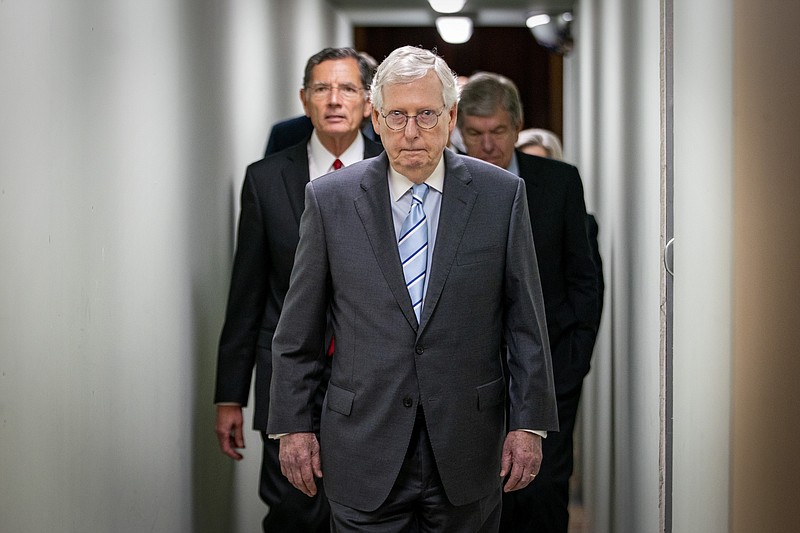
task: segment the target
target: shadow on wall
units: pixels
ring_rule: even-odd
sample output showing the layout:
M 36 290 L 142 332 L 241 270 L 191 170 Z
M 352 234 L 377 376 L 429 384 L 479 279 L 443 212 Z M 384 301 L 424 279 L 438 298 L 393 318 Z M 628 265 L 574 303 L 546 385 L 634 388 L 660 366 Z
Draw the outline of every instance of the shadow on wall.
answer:
M 230 128 L 225 126 L 230 119 L 227 107 L 225 80 L 228 69 L 225 59 L 226 49 L 220 45 L 224 36 L 220 34 L 229 25 L 218 18 L 230 16 L 227 10 L 217 9 L 215 15 L 188 2 L 184 4 L 184 60 L 191 77 L 186 84 L 185 109 L 181 116 L 192 117 L 186 128 L 188 153 L 183 156 L 190 182 L 185 189 L 190 197 L 187 201 L 185 243 L 176 243 L 176 249 L 184 250 L 191 265 L 191 330 L 193 334 L 193 368 L 186 370 L 191 382 L 191 435 L 187 445 L 191 454 L 191 511 L 192 531 L 199 533 L 237 532 L 235 497 L 234 462 L 221 454 L 213 431 L 215 413 L 213 405 L 217 346 L 221 326 L 223 321 L 232 253 L 232 238 L 230 225 L 233 203 L 230 172 L 231 166 Z
M 234 475 L 235 463 L 220 453 L 214 432 L 215 414 L 213 403 L 218 338 L 224 315 L 228 279 L 230 275 L 231 239 L 229 230 L 233 200 L 231 191 L 219 191 L 211 187 L 206 187 L 212 194 L 197 193 L 192 210 L 188 213 L 191 262 L 194 266 L 191 287 L 192 330 L 194 334 L 194 366 L 192 374 L 194 396 L 192 400 L 192 436 L 191 440 L 192 466 L 192 531 L 200 532 L 236 531 L 234 496 Z M 229 180 L 214 178 L 218 184 L 227 184 Z M 209 217 L 208 213 L 223 213 L 223 215 Z

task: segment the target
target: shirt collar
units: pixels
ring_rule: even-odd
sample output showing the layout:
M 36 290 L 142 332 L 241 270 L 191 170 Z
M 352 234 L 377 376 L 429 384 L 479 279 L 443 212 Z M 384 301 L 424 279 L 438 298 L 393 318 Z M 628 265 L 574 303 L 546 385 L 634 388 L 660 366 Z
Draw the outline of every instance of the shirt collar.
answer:
M 332 169 L 333 163 L 337 157 L 326 149 L 318 137 L 315 129 L 311 137 L 308 148 L 309 150 L 309 155 L 313 160 L 320 171 L 326 173 Z M 364 149 L 364 139 L 359 131 L 354 142 L 337 158 L 341 160 L 344 166 L 348 166 L 363 159 Z
M 519 165 L 516 149 L 513 154 L 507 170 L 515 175 L 520 176 Z
M 390 165 L 389 168 L 389 183 L 392 201 L 397 201 L 415 184 L 410 180 L 398 172 Z M 428 186 L 440 193 L 443 193 L 443 185 L 445 173 L 444 157 L 443 155 L 432 173 L 425 181 Z

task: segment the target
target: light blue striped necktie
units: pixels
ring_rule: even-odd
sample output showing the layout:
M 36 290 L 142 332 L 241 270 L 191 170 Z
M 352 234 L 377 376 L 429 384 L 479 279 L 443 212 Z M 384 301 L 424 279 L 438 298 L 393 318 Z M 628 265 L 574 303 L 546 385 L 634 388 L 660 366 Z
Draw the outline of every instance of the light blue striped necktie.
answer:
M 428 251 L 428 228 L 425 213 L 423 209 L 423 203 L 428 192 L 428 187 L 425 183 L 412 186 L 412 199 L 410 211 L 402 225 L 398 245 L 406 284 L 418 322 L 420 318 L 423 301 L 423 293 L 426 274 Z

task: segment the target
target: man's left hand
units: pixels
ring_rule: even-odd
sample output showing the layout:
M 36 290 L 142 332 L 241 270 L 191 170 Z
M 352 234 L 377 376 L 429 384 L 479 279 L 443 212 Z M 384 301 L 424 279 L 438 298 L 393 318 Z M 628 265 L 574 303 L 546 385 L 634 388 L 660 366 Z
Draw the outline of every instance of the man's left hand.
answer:
M 322 475 L 319 444 L 314 433 L 306 432 L 290 433 L 280 438 L 279 457 L 282 472 L 292 485 L 309 497 L 313 497 L 317 492 L 315 478 L 322 478 Z
M 518 490 L 523 488 L 530 484 L 538 473 L 541 465 L 542 457 L 542 439 L 539 435 L 529 432 L 515 429 L 507 434 L 503 447 L 500 477 L 509 476 L 503 490 L 507 492 Z

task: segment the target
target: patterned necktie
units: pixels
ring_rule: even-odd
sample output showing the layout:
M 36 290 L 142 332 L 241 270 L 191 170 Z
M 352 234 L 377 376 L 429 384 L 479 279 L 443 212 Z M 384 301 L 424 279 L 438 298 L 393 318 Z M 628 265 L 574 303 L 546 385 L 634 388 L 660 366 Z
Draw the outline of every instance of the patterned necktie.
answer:
M 418 322 L 420 318 L 423 301 L 423 293 L 426 274 L 428 252 L 428 228 L 425 213 L 423 209 L 423 203 L 428 192 L 428 186 L 424 183 L 413 186 L 412 200 L 410 211 L 402 225 L 398 245 L 406 284 Z
M 341 160 L 337 158 L 338 159 L 335 159 L 332 165 L 333 169 L 333 170 L 337 170 L 341 169 L 344 165 Z

